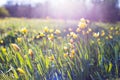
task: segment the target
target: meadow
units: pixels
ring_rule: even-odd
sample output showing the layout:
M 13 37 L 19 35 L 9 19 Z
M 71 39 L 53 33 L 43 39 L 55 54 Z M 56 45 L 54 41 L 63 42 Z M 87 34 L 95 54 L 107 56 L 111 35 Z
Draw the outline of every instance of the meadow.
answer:
M 0 19 L 0 80 L 54 80 L 119 80 L 120 78 L 120 22 L 112 24 L 112 23 L 93 22 L 83 18 L 78 21 L 64 20 L 42 19 L 37 19 L 15 18 L 6 18 L 4 19 Z

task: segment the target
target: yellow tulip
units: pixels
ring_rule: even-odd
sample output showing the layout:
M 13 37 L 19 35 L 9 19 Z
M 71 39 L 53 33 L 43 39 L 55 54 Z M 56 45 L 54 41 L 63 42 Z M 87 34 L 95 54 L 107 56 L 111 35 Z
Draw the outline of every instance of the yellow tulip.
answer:
M 17 41 L 20 42 L 22 41 L 22 38 L 17 38 Z
M 93 37 L 98 38 L 99 36 L 99 32 L 97 33 L 94 32 L 93 35 Z
M 45 27 L 44 30 L 44 32 L 48 32 L 49 31 L 48 27 Z
M 27 29 L 26 28 L 22 28 L 21 32 L 25 34 L 26 32 L 27 34 Z
M 13 43 L 10 45 L 12 46 L 14 50 L 19 51 L 20 49 L 18 45 Z
M 61 31 L 57 29 L 55 32 L 55 34 L 60 34 L 61 32 Z
M 25 74 L 25 72 L 22 68 L 18 68 L 17 71 L 21 74 Z

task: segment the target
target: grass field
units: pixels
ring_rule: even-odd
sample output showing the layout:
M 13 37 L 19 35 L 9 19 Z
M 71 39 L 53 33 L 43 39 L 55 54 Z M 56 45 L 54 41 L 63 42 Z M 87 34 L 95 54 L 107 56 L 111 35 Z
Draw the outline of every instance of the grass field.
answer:
M 120 28 L 119 23 L 114 24 L 97 22 L 92 22 L 88 20 L 83 19 L 83 17 L 80 21 L 76 21 L 54 20 L 48 19 L 44 20 L 36 19 L 30 19 L 20 18 L 22 19 L 14 18 L 7 18 L 3 19 L 0 19 L 0 79 L 7 80 L 11 79 L 24 80 L 119 80 L 120 76 Z

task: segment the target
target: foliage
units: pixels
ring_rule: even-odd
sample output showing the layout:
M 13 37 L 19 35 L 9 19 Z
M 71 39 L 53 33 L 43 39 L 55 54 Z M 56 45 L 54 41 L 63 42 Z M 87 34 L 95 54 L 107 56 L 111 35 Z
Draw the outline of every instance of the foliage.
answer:
M 0 17 L 8 17 L 9 15 L 9 14 L 8 10 L 3 7 L 0 7 Z

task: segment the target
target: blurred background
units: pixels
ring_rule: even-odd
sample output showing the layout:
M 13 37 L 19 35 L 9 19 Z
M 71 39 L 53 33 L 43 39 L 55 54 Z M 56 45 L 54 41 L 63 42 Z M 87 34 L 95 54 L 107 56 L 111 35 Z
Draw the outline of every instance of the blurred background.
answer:
M 111 22 L 115 22 L 120 20 L 120 0 L 0 0 L 0 16 L 1 18 L 8 17 L 18 17 L 31 18 L 35 18 L 50 19 L 48 18 L 56 19 L 73 20 L 78 20 L 83 17 L 88 19 L 91 20 L 96 21 Z

